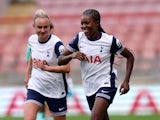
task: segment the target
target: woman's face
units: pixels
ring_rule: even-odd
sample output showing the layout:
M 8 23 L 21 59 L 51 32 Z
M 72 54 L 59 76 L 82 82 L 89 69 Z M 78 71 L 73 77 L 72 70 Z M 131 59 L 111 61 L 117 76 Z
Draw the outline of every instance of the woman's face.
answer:
M 94 38 L 98 32 L 98 30 L 99 22 L 95 21 L 91 16 L 87 15 L 82 15 L 81 18 L 81 28 L 85 35 L 89 38 Z
M 34 26 L 36 34 L 38 35 L 39 41 L 43 42 L 47 41 L 51 33 L 51 31 L 50 22 L 48 18 L 36 18 L 35 21 Z

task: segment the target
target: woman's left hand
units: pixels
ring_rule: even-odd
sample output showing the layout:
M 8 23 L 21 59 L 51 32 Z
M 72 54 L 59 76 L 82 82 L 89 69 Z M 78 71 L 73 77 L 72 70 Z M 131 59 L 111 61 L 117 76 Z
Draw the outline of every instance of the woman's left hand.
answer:
M 125 94 L 129 91 L 130 88 L 128 82 L 123 82 L 121 86 L 120 87 L 120 95 Z

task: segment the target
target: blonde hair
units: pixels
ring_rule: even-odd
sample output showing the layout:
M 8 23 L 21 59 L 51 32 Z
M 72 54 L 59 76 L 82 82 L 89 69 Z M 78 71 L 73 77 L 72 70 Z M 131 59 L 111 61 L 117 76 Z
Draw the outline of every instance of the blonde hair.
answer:
M 36 18 L 48 18 L 49 20 L 49 17 L 45 11 L 41 9 L 38 9 L 35 14 L 34 19 L 33 19 L 35 23 Z
M 33 22 L 35 25 L 35 20 L 38 18 L 48 18 L 48 19 L 50 23 L 50 27 L 53 28 L 53 24 L 52 24 L 48 15 L 44 10 L 40 9 L 38 9 L 35 14 L 34 17 Z

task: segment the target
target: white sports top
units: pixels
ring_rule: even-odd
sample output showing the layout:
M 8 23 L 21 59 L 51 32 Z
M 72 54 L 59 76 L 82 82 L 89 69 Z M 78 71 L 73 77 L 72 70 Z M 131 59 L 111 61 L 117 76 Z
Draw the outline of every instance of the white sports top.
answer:
M 118 39 L 115 38 L 111 35 L 109 35 L 105 33 L 101 33 L 101 38 L 97 40 L 93 41 L 89 40 L 85 35 L 83 32 L 79 32 L 75 37 L 69 44 L 66 48 L 73 52 L 78 51 L 85 53 L 88 59 L 88 61 L 82 61 L 81 64 L 82 81 L 85 91 L 86 95 L 89 96 L 93 95 L 100 87 L 117 87 L 117 72 L 115 68 L 113 66 L 114 58 L 114 54 L 119 54 L 124 50 L 124 46 L 120 43 Z
M 28 89 L 31 89 L 36 91 L 47 97 L 54 98 L 61 98 L 65 96 L 66 96 L 66 87 L 65 75 L 61 73 L 56 73 L 52 72 L 44 71 L 38 68 L 34 68 L 33 66 L 31 77 L 28 84 Z M 44 64 L 46 64 L 50 66 L 57 66 L 57 59 L 60 54 L 64 49 L 64 47 L 60 39 L 56 36 L 52 34 L 49 39 L 46 43 L 41 43 L 38 41 L 38 37 L 35 33 L 34 35 L 31 35 L 28 41 L 31 51 L 32 61 L 34 62 L 35 58 L 37 60 L 42 60 Z

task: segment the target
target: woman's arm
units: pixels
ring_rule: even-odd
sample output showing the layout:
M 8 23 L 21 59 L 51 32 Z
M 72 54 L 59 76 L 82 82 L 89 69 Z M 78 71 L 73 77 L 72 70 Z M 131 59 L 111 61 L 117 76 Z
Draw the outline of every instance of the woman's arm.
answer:
M 32 66 L 32 59 L 31 56 L 29 62 L 28 60 L 27 69 L 26 71 L 24 83 L 26 88 L 28 88 L 28 82 L 31 76 Z
M 81 52 L 77 51 L 78 52 L 72 52 L 66 49 L 59 57 L 58 60 L 58 65 L 63 65 L 67 64 L 73 59 L 77 59 L 81 61 L 86 60 L 87 61 L 88 60 L 85 54 Z
M 35 68 L 39 68 L 45 71 L 53 72 L 58 73 L 69 73 L 70 71 L 70 65 L 69 64 L 60 66 L 52 66 L 44 65 L 42 61 L 34 61 L 34 66 Z
M 73 53 L 66 49 L 65 48 L 65 52 L 64 50 L 63 53 L 59 56 L 58 61 L 58 65 L 65 65 L 69 63 L 72 59 L 73 58 L 72 55 Z
M 130 88 L 129 87 L 129 83 L 131 74 L 133 69 L 134 61 L 134 57 L 131 51 L 130 51 L 126 48 L 122 51 L 121 55 L 125 57 L 127 59 L 126 68 L 126 74 L 123 82 L 120 88 L 121 95 L 122 94 L 124 94 L 128 92 Z

